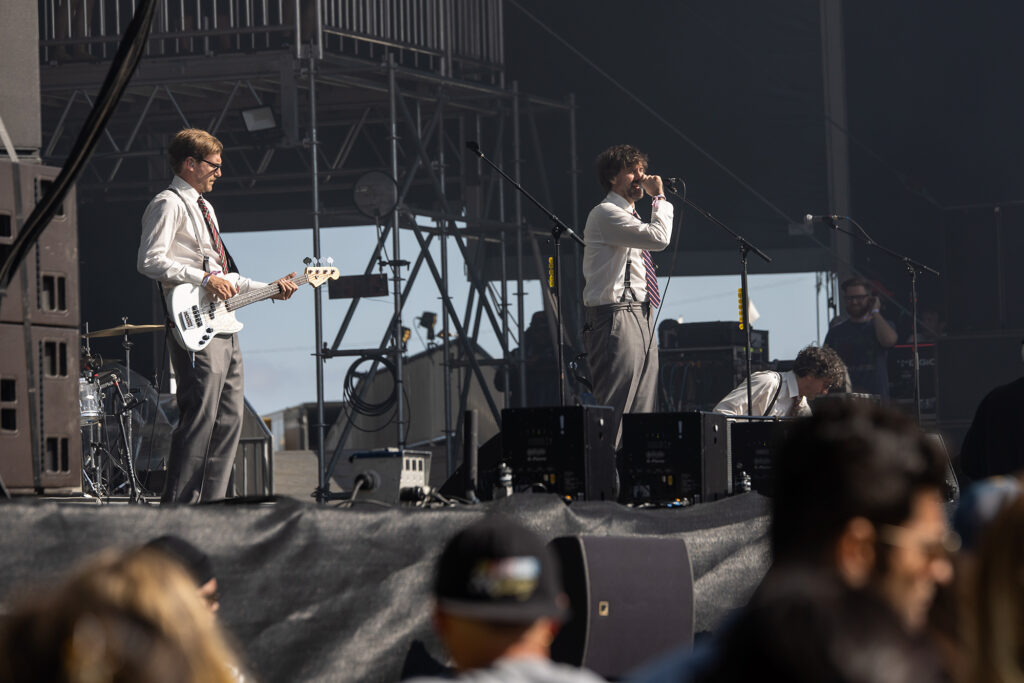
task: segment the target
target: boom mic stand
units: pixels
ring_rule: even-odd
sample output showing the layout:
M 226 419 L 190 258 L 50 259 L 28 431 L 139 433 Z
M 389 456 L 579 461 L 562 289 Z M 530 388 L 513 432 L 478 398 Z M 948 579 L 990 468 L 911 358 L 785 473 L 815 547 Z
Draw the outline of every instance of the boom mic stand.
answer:
M 747 398 L 747 412 L 751 414 L 752 406 L 751 359 L 751 322 L 749 318 L 748 265 L 748 255 L 751 251 L 769 264 L 772 259 L 762 251 L 710 213 L 687 198 L 685 191 L 681 194 L 676 190 L 674 179 L 667 179 L 665 186 L 668 192 L 695 210 L 708 220 L 725 231 L 735 239 L 739 248 L 741 265 L 742 315 L 742 322 L 745 333 L 745 355 Z
M 823 221 L 834 230 L 856 238 L 865 244 L 901 261 L 904 265 L 910 278 L 911 286 L 912 321 L 913 372 L 914 384 L 914 398 L 917 422 L 921 424 L 921 407 L 919 361 L 919 347 L 917 322 L 918 316 L 917 276 L 925 271 L 939 277 L 941 273 L 928 266 L 877 243 L 870 237 L 859 223 L 849 216 L 826 216 Z M 858 232 L 842 229 L 836 222 L 840 220 L 849 222 L 857 228 Z
M 525 197 L 544 213 L 552 223 L 552 234 L 554 246 L 553 279 L 553 285 L 556 297 L 556 309 L 555 314 L 558 333 L 558 348 L 559 406 L 565 406 L 565 376 L 563 347 L 564 349 L 564 327 L 562 319 L 562 295 L 560 265 L 560 240 L 563 234 L 566 234 L 582 246 L 586 246 L 583 239 L 521 186 L 519 182 L 504 172 L 500 167 L 485 156 L 476 141 L 466 141 L 466 147 L 496 171 Z

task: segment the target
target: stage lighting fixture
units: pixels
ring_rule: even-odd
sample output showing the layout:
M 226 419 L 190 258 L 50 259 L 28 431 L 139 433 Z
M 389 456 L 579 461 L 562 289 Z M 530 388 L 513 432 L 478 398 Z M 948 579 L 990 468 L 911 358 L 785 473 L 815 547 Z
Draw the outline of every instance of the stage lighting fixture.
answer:
M 277 128 L 277 123 L 272 109 L 269 105 L 241 111 L 246 130 L 251 133 L 270 130 Z
M 433 312 L 428 312 L 424 311 L 419 318 L 419 325 L 427 330 L 427 337 L 428 341 L 433 341 L 435 337 L 434 327 L 437 320 L 437 314 Z

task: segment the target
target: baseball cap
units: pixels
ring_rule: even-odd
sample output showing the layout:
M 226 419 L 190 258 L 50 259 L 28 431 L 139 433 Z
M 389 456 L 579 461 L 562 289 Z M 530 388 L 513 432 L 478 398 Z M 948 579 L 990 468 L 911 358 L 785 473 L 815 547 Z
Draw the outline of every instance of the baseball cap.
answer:
M 435 596 L 440 610 L 452 615 L 503 623 L 529 623 L 543 617 L 563 618 L 566 613 L 567 599 L 562 590 L 557 560 L 542 538 L 510 519 L 493 515 L 471 525 L 454 536 L 441 554 L 435 585 Z

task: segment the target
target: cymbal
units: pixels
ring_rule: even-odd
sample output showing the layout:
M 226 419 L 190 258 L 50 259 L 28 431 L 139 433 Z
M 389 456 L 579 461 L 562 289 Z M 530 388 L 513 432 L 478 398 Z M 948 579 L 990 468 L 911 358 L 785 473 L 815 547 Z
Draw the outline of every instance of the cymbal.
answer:
M 120 336 L 126 333 L 130 334 L 155 332 L 164 329 L 164 325 L 156 324 L 145 324 L 141 325 L 127 324 L 115 327 L 86 333 L 81 336 L 84 338 L 96 338 Z

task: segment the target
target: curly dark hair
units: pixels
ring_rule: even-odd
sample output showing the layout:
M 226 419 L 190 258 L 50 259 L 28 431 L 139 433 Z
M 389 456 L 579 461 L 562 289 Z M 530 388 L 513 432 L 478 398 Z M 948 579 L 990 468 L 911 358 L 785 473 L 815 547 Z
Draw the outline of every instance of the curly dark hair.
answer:
M 799 377 L 811 376 L 817 378 L 829 378 L 831 387 L 838 387 L 844 385 L 846 368 L 842 360 L 834 350 L 827 346 L 818 347 L 811 345 L 801 350 L 798 354 L 793 365 L 793 372 Z
M 633 167 L 639 162 L 646 171 L 648 160 L 646 155 L 636 148 L 630 145 L 616 145 L 606 149 L 596 158 L 596 172 L 600 183 L 605 192 L 611 191 L 611 182 L 620 171 Z

